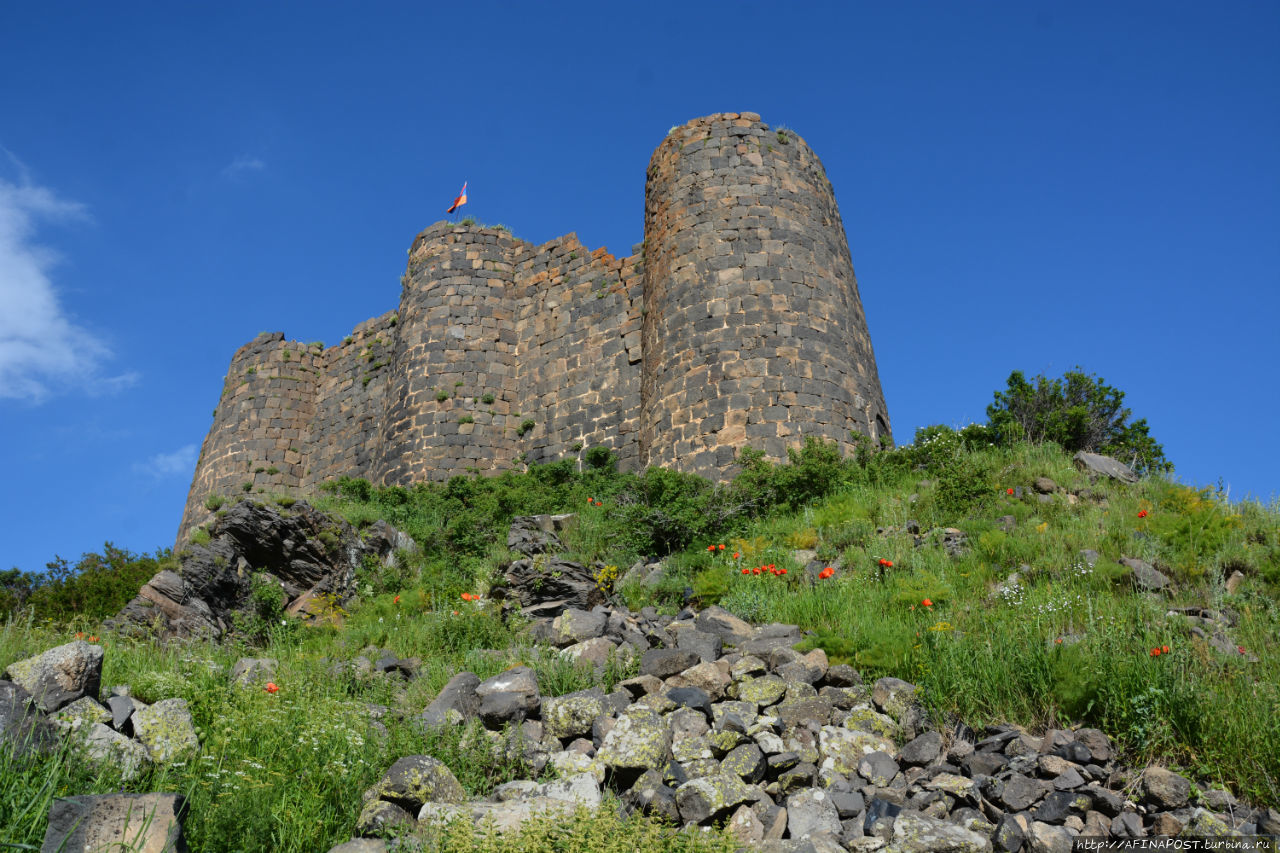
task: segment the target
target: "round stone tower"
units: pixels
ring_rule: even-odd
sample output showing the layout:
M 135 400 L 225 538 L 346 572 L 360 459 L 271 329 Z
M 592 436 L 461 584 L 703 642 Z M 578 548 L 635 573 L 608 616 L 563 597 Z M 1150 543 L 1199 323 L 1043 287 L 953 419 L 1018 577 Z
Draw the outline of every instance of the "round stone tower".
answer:
M 789 130 L 772 130 L 753 113 L 724 113 L 697 119 L 672 130 L 651 157 L 646 186 L 641 455 L 651 465 L 673 467 L 722 479 L 738 448 L 752 445 L 774 460 L 785 460 L 787 448 L 811 435 L 833 440 L 848 452 L 852 431 L 891 442 L 889 421 L 844 230 L 830 183 L 818 158 L 801 138 Z

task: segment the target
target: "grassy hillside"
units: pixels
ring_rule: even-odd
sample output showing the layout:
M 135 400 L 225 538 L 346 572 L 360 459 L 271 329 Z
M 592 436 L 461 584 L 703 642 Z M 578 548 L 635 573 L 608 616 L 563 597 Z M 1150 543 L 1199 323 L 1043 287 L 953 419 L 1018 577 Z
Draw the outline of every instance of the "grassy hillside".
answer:
M 360 526 L 382 517 L 415 537 L 423 551 L 363 575 L 358 600 L 322 624 L 273 626 L 265 646 L 145 644 L 105 635 L 104 688 L 127 682 L 142 701 L 186 697 L 201 729 L 203 756 L 123 785 L 128 790 L 177 790 L 191 798 L 187 835 L 195 850 L 323 850 L 351 836 L 362 792 L 399 756 L 426 752 L 444 760 L 473 795 L 522 774 L 525 769 L 494 756 L 462 727 L 424 737 L 392 712 L 383 717 L 387 739 L 370 736 L 365 704 L 413 712 L 425 706 L 453 672 L 467 668 L 485 679 L 522 660 L 537 669 L 543 695 L 558 695 L 597 683 L 596 675 L 529 647 L 487 592 L 510 555 L 504 546 L 508 520 L 519 513 L 576 512 L 579 520 L 566 536 L 571 559 L 598 563 L 605 586 L 642 556 L 662 557 L 666 574 L 660 584 L 619 586 L 613 593 L 630 607 L 717 603 L 749 620 L 797 623 L 837 662 L 853 663 L 868 681 L 889 674 L 918 684 L 932 713 L 971 724 L 1006 720 L 1034 728 L 1087 722 L 1118 738 L 1132 763 L 1161 762 L 1259 803 L 1280 804 L 1280 520 L 1280 507 L 1228 503 L 1218 494 L 1153 476 L 1133 485 L 1089 480 L 1056 445 L 989 447 L 985 431 L 934 428 L 908 447 L 841 460 L 832 447 L 810 442 L 787 465 L 773 466 L 748 453 L 744 472 L 728 487 L 658 469 L 639 475 L 615 473 L 606 451 L 588 453 L 587 464 L 559 463 L 499 477 L 384 490 L 345 480 L 316 502 Z M 40 844 L 49 801 L 56 796 L 120 789 L 121 780 L 91 774 L 64 753 L 25 765 L 0 751 L 0 837 L 3 844 Z M 620 822 L 605 811 L 565 826 L 532 826 L 527 837 L 503 841 L 513 849 L 547 849 L 556 833 L 566 849 L 730 849 L 721 835 L 673 835 L 643 821 Z M 0 630 L 0 667 L 97 628 L 84 616 L 45 620 L 18 606 Z M 379 677 L 333 677 L 332 661 L 350 660 L 368 645 L 423 659 L 422 677 L 405 686 Z M 1236 650 L 1216 651 L 1168 611 L 1184 604 L 1231 612 L 1236 624 L 1223 629 Z M 277 658 L 277 694 L 228 689 L 227 671 L 244 654 Z M 1174 580 L 1175 590 L 1160 595 L 1138 592 L 1121 558 L 1143 559 Z M 806 576 L 807 551 L 835 570 Z M 632 672 L 613 666 L 601 676 L 607 688 Z M 1057 488 L 1040 497 L 1036 478 L 1049 478 Z M 1230 593 L 1225 580 L 1237 571 L 1245 577 Z M 472 849 L 474 839 L 458 837 L 456 849 Z

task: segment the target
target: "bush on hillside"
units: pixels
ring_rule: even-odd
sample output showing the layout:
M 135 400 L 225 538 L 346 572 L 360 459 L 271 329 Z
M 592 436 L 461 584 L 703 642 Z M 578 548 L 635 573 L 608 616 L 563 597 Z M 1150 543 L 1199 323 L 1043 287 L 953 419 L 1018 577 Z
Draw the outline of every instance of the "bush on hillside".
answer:
M 1129 422 L 1131 411 L 1123 406 L 1124 392 L 1106 384 L 1101 378 L 1086 374 L 1079 367 L 1056 380 L 1039 375 L 1028 381 L 1020 370 L 1010 374 L 1006 391 L 996 391 L 994 401 L 987 409 L 990 427 L 998 443 L 1006 447 L 1024 438 L 1036 443 L 1055 442 L 1071 453 L 1081 450 L 1114 456 L 1141 473 L 1171 472 L 1174 466 L 1165 458 L 1162 446 L 1151 437 L 1146 419 Z
M 137 595 L 139 589 L 161 570 L 176 568 L 176 561 L 169 549 L 158 549 L 154 555 L 138 555 L 105 542 L 101 553 L 86 553 L 73 566 L 67 559 L 57 556 L 46 565 L 44 574 L 27 573 L 15 568 L 0 573 L 0 617 L 28 608 L 36 619 L 64 620 L 73 615 L 83 616 L 90 620 L 99 620 L 115 614 Z

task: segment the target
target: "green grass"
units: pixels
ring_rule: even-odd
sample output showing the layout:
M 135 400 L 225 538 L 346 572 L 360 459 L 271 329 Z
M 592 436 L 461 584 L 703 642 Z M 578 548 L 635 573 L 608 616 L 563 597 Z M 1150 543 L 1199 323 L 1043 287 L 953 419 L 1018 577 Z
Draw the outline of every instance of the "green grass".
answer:
M 520 662 L 534 667 L 545 696 L 614 683 L 634 671 L 616 660 L 601 677 L 522 644 L 518 624 L 504 623 L 492 604 L 463 602 L 460 593 L 486 593 L 498 569 L 513 557 L 505 548 L 506 527 L 514 514 L 576 512 L 579 518 L 562 535 L 572 558 L 626 567 L 642 554 L 666 556 L 663 584 L 617 591 L 629 606 L 677 610 L 691 586 L 700 604 L 716 602 L 752 621 L 796 622 L 837 662 L 851 662 L 868 680 L 891 675 L 917 683 L 937 719 L 953 713 L 972 725 L 1006 720 L 1035 728 L 1085 723 L 1116 737 L 1128 763 L 1162 762 L 1260 803 L 1280 802 L 1280 541 L 1280 506 L 1226 502 L 1220 495 L 1156 477 L 1131 486 L 1089 482 L 1055 446 L 979 447 L 946 430 L 898 450 L 842 461 L 813 444 L 779 467 L 756 461 L 736 482 L 720 487 L 670 472 L 615 473 L 606 468 L 578 471 L 574 460 L 533 467 L 526 473 L 384 489 L 344 480 L 316 502 L 360 527 L 382 517 L 414 536 L 423 549 L 389 567 L 365 566 L 349 615 L 333 610 L 333 626 L 273 626 L 260 650 L 234 645 L 160 646 L 105 636 L 104 687 L 128 682 L 144 700 L 187 697 L 205 743 L 201 759 L 124 784 L 126 790 L 174 790 L 191 797 L 188 833 L 194 850 L 323 850 L 351 836 L 363 792 L 399 756 L 422 753 L 440 756 L 474 795 L 525 771 L 473 746 L 461 728 L 426 739 L 394 712 L 419 712 L 454 672 L 468 668 L 484 679 Z M 607 808 L 569 822 L 532 824 L 518 839 L 480 839 L 472 826 L 454 826 L 442 838 L 443 849 L 728 849 L 723 835 L 678 835 L 647 821 L 620 821 Z M 119 789 L 121 780 L 95 776 L 61 752 L 28 765 L 0 754 L 0 827 L 0 843 L 38 845 L 51 797 Z M 75 630 L 96 630 L 87 618 L 45 621 L 18 607 L 0 630 L 0 666 L 66 642 Z M 379 678 L 333 677 L 325 660 L 349 660 L 370 644 L 423 660 L 421 678 L 405 686 Z M 1230 637 L 1259 660 L 1215 652 L 1165 614 L 1180 603 L 1225 608 L 1239 615 Z M 279 694 L 229 689 L 225 672 L 244 654 L 277 657 Z M 1176 580 L 1178 589 L 1165 598 L 1138 593 L 1116 560 L 1140 556 Z M 791 551 L 802 544 L 842 569 L 810 587 Z M 1062 492 L 1042 504 L 1029 487 L 1041 475 L 1086 496 L 1071 504 Z M 367 726 L 364 703 L 389 705 L 385 740 Z M 967 533 L 967 551 L 950 557 L 939 542 L 947 526 Z M 740 569 L 772 563 L 788 574 L 743 575 Z M 1223 582 L 1235 570 L 1246 578 L 1232 595 Z M 1084 547 L 1101 554 L 1091 571 L 1078 555 Z M 1018 589 L 996 591 L 1014 570 L 1021 577 Z M 918 523 L 920 543 L 905 528 Z

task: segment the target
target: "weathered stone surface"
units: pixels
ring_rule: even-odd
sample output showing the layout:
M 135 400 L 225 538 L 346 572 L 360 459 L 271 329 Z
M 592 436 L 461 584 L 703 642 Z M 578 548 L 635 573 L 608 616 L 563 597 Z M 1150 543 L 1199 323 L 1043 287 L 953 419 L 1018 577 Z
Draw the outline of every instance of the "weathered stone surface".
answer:
M 96 853 L 118 849 L 123 839 L 132 853 L 185 853 L 188 849 L 184 838 L 182 824 L 186 809 L 185 797 L 177 794 L 152 793 L 148 794 L 114 794 L 91 796 L 78 796 L 55 799 L 50 809 L 48 824 L 40 853 Z
M 10 681 L 0 681 L 0 744 L 12 743 L 16 755 L 23 756 L 34 750 L 43 751 L 53 746 L 56 741 L 56 730 L 39 709 L 29 693 L 20 686 Z
M 993 848 L 989 838 L 956 825 L 922 815 L 903 812 L 894 817 L 892 835 L 884 849 L 888 853 L 989 853 Z
M 819 733 L 819 748 L 822 769 L 846 775 L 858 773 L 860 761 L 867 755 L 878 752 L 891 757 L 896 753 L 896 747 L 890 740 L 865 732 L 830 726 L 823 726 Z
M 543 700 L 541 717 L 546 734 L 561 740 L 590 736 L 595 718 L 604 713 L 604 693 L 598 687 L 589 690 Z
M 761 708 L 767 707 L 780 701 L 786 692 L 787 686 L 783 680 L 775 675 L 768 675 L 758 678 L 751 678 L 738 682 L 735 686 L 737 698 L 742 701 L 750 702 Z
M 872 700 L 878 709 L 895 720 L 900 722 L 910 706 L 915 703 L 916 686 L 897 678 L 886 677 L 878 680 L 874 686 L 872 694 Z
M 935 760 L 941 753 L 943 742 L 942 737 L 939 733 L 931 731 L 922 734 L 903 746 L 899 757 L 903 763 L 920 766 L 926 765 Z
M 95 723 L 85 727 L 80 734 L 87 758 L 96 765 L 109 765 L 117 768 L 125 780 L 130 780 L 136 777 L 151 761 L 150 753 L 143 745 L 115 731 L 102 723 Z
M 234 665 L 230 674 L 232 684 L 242 687 L 255 686 L 274 678 L 278 664 L 277 660 L 272 658 L 241 658 Z
M 551 553 L 559 553 L 565 549 L 557 533 L 576 520 L 576 516 L 571 515 L 543 515 L 514 517 L 509 527 L 507 542 L 508 548 L 528 556 Z
M 185 699 L 174 698 L 160 701 L 147 707 L 138 709 L 131 718 L 137 738 L 146 748 L 152 760 L 158 763 L 167 763 L 199 750 L 200 745 L 189 708 Z
M 365 801 L 380 799 L 395 803 L 414 814 L 426 803 L 444 803 L 459 804 L 465 801 L 466 795 L 456 778 L 446 765 L 431 756 L 418 755 L 404 757 L 395 762 L 377 783 L 364 794 Z
M 51 715 L 50 719 L 63 730 L 71 730 L 99 723 L 107 723 L 111 721 L 112 717 L 111 713 L 94 699 L 84 696 L 64 706 L 58 711 Z
M 668 648 L 664 649 L 650 649 L 641 655 L 640 671 L 642 675 L 650 675 L 662 679 L 679 674 L 701 662 L 700 656 L 696 653 L 688 650 Z
M 572 608 L 568 608 L 554 618 L 552 625 L 552 637 L 555 644 L 565 646 L 603 636 L 607 619 L 603 614 Z
M 1119 562 L 1132 570 L 1134 583 L 1138 588 L 1149 591 L 1157 591 L 1167 588 L 1172 584 L 1172 580 L 1145 561 L 1134 558 L 1122 557 Z
M 417 823 L 415 816 L 398 804 L 382 799 L 373 799 L 364 803 L 356 822 L 356 831 L 363 835 L 381 838 L 388 838 L 409 833 L 416 827 Z
M 1035 819 L 1031 824 L 1027 839 L 1029 850 L 1033 853 L 1071 853 L 1073 846 L 1073 837 L 1064 827 L 1049 824 Z
M 25 690 L 41 710 L 50 713 L 86 695 L 96 699 L 100 684 L 104 649 L 100 646 L 78 640 L 49 650 L 39 655 L 9 664 L 4 676 Z
M 1191 784 L 1189 779 L 1161 767 L 1149 767 L 1143 775 L 1142 783 L 1143 799 L 1161 809 L 1175 809 L 1187 804 L 1190 795 Z
M 752 789 L 735 776 L 718 774 L 694 779 L 681 785 L 676 791 L 676 801 L 682 820 L 688 823 L 705 824 L 729 815 L 740 805 L 752 799 Z
M 680 812 L 675 797 L 675 791 L 664 784 L 662 774 L 650 768 L 642 773 L 631 788 L 623 795 L 623 805 L 631 812 L 637 812 L 643 815 L 662 818 L 675 823 L 680 821 Z
M 592 568 L 557 557 L 516 559 L 505 569 L 503 577 L 511 597 L 515 599 L 528 615 L 553 616 L 570 607 L 585 611 L 604 601 L 604 594 L 597 583 Z
M 696 627 L 701 631 L 717 635 L 725 642 L 736 643 L 751 637 L 754 629 L 750 624 L 722 608 L 713 605 L 700 612 L 695 622 Z
M 1103 455 L 1079 451 L 1073 456 L 1073 461 L 1079 469 L 1095 476 L 1103 476 L 1126 483 L 1137 483 L 1139 478 L 1132 469 L 1117 460 Z
M 633 708 L 619 717 L 617 723 L 605 738 L 597 753 L 596 759 L 616 774 L 635 776 L 647 769 L 663 766 L 669 757 L 671 746 L 671 732 L 657 712 Z
M 839 834 L 842 830 L 838 810 L 828 794 L 822 790 L 808 789 L 791 795 L 786 800 L 788 831 L 792 839 L 804 839 L 816 833 Z
M 448 681 L 437 696 L 418 717 L 420 724 L 427 727 L 450 725 L 456 725 L 477 714 L 480 706 L 480 697 L 476 691 L 481 682 L 478 676 L 473 673 L 464 671 L 456 674 Z

